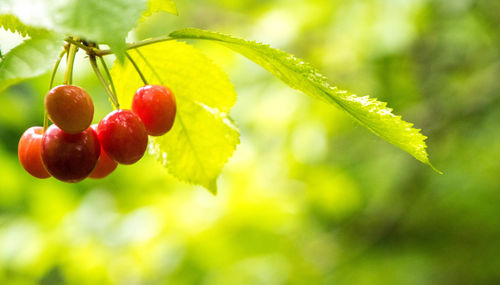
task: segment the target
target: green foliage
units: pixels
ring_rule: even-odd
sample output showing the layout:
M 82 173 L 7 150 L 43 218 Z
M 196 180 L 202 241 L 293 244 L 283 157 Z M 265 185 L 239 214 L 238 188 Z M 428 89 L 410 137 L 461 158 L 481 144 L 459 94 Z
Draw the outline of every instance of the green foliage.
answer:
M 34 38 L 26 40 L 6 54 L 0 63 L 0 93 L 8 87 L 25 79 L 37 76 L 45 73 L 50 70 L 55 63 L 61 47 L 63 43 L 61 39 L 56 35 L 51 33 L 44 33 L 46 34 L 41 34 Z
M 403 121 L 400 116 L 395 116 L 390 108 L 386 107 L 387 103 L 378 101 L 367 96 L 359 97 L 349 92 L 333 87 L 328 83 L 326 78 L 309 64 L 285 52 L 271 48 L 266 45 L 213 32 L 196 29 L 183 29 L 170 34 L 172 38 L 187 39 L 204 39 L 220 43 L 241 54 L 260 65 L 292 87 L 314 97 L 340 107 L 351 115 L 364 126 L 377 135 L 409 153 L 420 161 L 432 167 L 426 151 L 425 137 L 416 129 L 412 128 L 413 124 Z
M 24 22 L 30 25 L 42 27 L 60 34 L 77 36 L 87 40 L 109 45 L 119 59 L 123 61 L 126 44 L 125 40 L 129 31 L 136 26 L 143 12 L 147 10 L 148 6 L 147 0 L 77 0 L 56 1 L 44 0 L 36 2 L 38 10 L 32 10 L 25 11 L 24 7 L 28 5 L 35 5 L 27 1 L 23 1 L 5 0 L 5 2 L 0 4 L 0 13 L 10 14 L 16 16 Z M 160 10 L 174 11 L 171 1 L 161 2 L 154 1 L 158 3 L 149 4 L 150 12 Z M 27 32 L 25 26 L 15 18 L 9 18 L 9 26 L 15 28 L 20 28 L 21 32 Z
M 48 0 L 37 2 L 36 9 L 25 10 L 25 7 L 35 5 L 29 1 L 4 0 L 0 5 L 0 26 L 6 29 L 24 36 L 31 36 L 31 40 L 26 41 L 18 47 L 12 50 L 0 64 L 0 91 L 4 90 L 9 86 L 24 80 L 44 73 L 49 70 L 62 43 L 61 39 L 68 34 L 81 37 L 87 40 L 109 45 L 119 60 L 123 61 L 126 44 L 125 40 L 129 31 L 137 24 L 140 18 L 148 16 L 157 11 L 164 11 L 177 14 L 177 10 L 174 2 L 170 0 L 129 0 L 125 1 L 119 0 L 106 1 L 98 0 L 82 0 L 53 2 Z
M 198 26 L 250 35 L 306 58 L 333 81 L 361 94 L 370 94 L 386 102 L 426 131 L 435 163 L 446 169 L 446 175 L 436 175 L 403 152 L 368 132 L 338 108 L 295 92 L 255 65 L 223 47 L 204 41 L 196 43 L 229 73 L 238 93 L 238 101 L 230 111 L 241 130 L 242 141 L 219 181 L 218 197 L 213 197 L 206 191 L 176 180 L 149 154 L 136 165 L 120 166 L 109 178 L 68 184 L 52 179 L 40 180 L 30 177 L 19 164 L 17 157 L 18 138 L 26 128 L 43 122 L 43 95 L 46 91 L 49 74 L 34 78 L 0 95 L 0 284 L 61 284 L 84 285 L 146 284 L 205 285 L 246 284 L 258 285 L 279 284 L 343 285 L 500 284 L 500 220 L 498 174 L 500 170 L 500 64 L 499 1 L 442 1 L 242 0 L 183 0 L 180 18 L 158 12 L 136 31 L 138 39 L 154 37 L 174 27 Z M 95 123 L 112 109 L 85 57 L 78 57 L 75 83 L 85 87 L 93 97 L 96 109 Z M 64 72 L 58 72 L 58 83 Z
M 14 33 L 18 33 L 24 37 L 25 36 L 30 35 L 34 35 L 46 32 L 46 30 L 39 28 L 33 27 L 26 25 L 19 20 L 16 16 L 9 14 L 2 14 L 4 15 L 0 15 L 0 27 L 1 27 Z
M 205 57 L 188 45 L 172 42 L 141 47 L 143 54 L 131 52 L 148 78 L 171 87 L 177 96 L 179 109 L 175 126 L 170 133 L 160 138 L 152 139 L 151 149 L 161 163 L 175 176 L 184 181 L 201 185 L 215 193 L 217 177 L 239 142 L 238 132 L 227 115 L 237 96 L 226 75 Z M 40 25 L 56 32 L 52 34 L 43 29 L 37 30 L 23 23 L 17 16 L 20 12 L 19 8 L 29 2 L 7 0 L 0 8 L 0 12 L 13 12 L 0 18 L 5 27 L 25 35 L 30 34 L 32 38 L 10 52 L 0 65 L 0 78 L 3 89 L 21 80 L 44 73 L 49 69 L 55 58 L 54 54 L 59 44 L 58 35 L 70 35 L 109 45 L 117 57 L 118 63 L 123 63 L 126 48 L 125 39 L 128 33 L 140 19 L 160 10 L 177 14 L 175 3 L 170 0 L 131 0 L 121 1 L 83 0 L 63 1 L 50 5 L 44 2 L 43 9 L 29 23 L 45 23 Z M 193 29 L 184 29 L 170 34 L 172 38 L 213 40 L 222 44 L 254 61 L 295 89 L 343 109 L 369 130 L 412 155 L 422 162 L 431 166 L 426 150 L 425 137 L 409 123 L 394 115 L 386 103 L 367 97 L 361 97 L 331 86 L 321 74 L 309 64 L 287 53 L 262 44 L 208 31 Z M 115 65 L 113 71 L 119 95 L 127 106 L 135 89 L 142 84 L 131 64 Z M 30 50 L 38 50 L 35 55 Z
M 150 84 L 162 84 L 170 87 L 175 95 L 177 106 L 176 120 L 171 131 L 162 137 L 151 138 L 151 148 L 152 152 L 171 174 L 183 181 L 202 185 L 212 192 L 216 193 L 216 179 L 225 164 L 235 149 L 239 141 L 238 132 L 228 116 L 229 110 L 236 100 L 236 93 L 226 74 L 199 51 L 191 46 L 180 42 L 170 41 L 140 48 L 140 55 L 135 51 L 130 52 L 142 72 L 148 79 Z M 133 66 L 127 61 L 123 66 L 116 62 L 111 72 L 114 79 L 119 99 L 124 108 L 129 108 L 135 90 L 143 84 Z
M 74 1 L 65 1 L 53 8 L 52 17 L 59 32 L 81 37 L 87 40 L 110 45 L 119 59 L 123 60 L 126 45 L 125 40 L 129 31 L 136 25 L 141 16 L 142 12 L 146 10 L 147 4 L 147 0 L 76 0 Z

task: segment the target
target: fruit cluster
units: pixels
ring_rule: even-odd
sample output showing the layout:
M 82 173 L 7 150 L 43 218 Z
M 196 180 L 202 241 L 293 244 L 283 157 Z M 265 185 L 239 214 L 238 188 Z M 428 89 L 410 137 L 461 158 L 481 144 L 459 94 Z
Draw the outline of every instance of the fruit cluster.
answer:
M 35 177 L 44 179 L 52 176 L 62 181 L 69 182 L 78 182 L 88 177 L 96 179 L 106 177 L 120 164 L 132 164 L 136 162 L 144 155 L 148 141 L 148 135 L 155 136 L 163 135 L 170 130 L 174 122 L 176 110 L 176 105 L 174 97 L 170 89 L 162 85 L 147 85 L 138 89 L 133 97 L 132 110 L 118 109 L 108 114 L 97 124 L 90 126 L 94 113 L 94 106 L 91 98 L 85 90 L 75 85 L 60 85 L 50 90 L 45 99 L 45 107 L 49 118 L 54 123 L 44 131 L 42 127 L 32 127 L 25 131 L 21 137 L 18 147 L 18 157 L 25 170 Z

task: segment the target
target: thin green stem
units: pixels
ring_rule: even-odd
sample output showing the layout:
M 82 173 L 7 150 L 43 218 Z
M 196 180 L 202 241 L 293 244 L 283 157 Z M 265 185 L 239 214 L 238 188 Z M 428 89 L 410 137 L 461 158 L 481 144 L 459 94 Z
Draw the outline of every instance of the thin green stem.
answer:
M 67 46 L 66 45 L 62 51 L 61 51 L 55 64 L 52 71 L 50 80 L 49 85 L 49 92 L 53 87 L 54 79 L 61 61 L 63 57 L 66 52 L 67 48 Z M 48 127 L 48 114 L 46 110 L 45 110 L 44 114 L 43 133 Z
M 73 66 L 75 58 L 76 53 L 78 49 L 79 48 L 75 45 L 71 44 L 70 45 L 67 58 L 67 64 L 66 71 L 63 83 L 66 84 L 72 84 Z
M 109 88 L 106 81 L 98 68 L 96 60 L 95 55 L 89 55 L 90 62 L 93 69 L 100 82 L 103 86 L 105 90 L 113 104 L 115 108 L 116 109 L 120 109 L 119 103 L 117 98 L 116 96 Z
M 132 64 L 141 78 L 144 84 L 145 85 L 149 85 L 145 77 L 134 60 L 133 59 L 128 52 L 126 52 L 126 56 L 128 59 Z
M 55 64 L 52 71 L 50 80 L 49 85 L 49 90 L 51 90 L 53 86 L 55 78 L 55 76 L 61 61 L 63 57 L 66 52 L 67 48 L 67 46 L 66 45 L 62 51 L 61 51 Z
M 174 40 L 174 39 L 167 36 L 161 36 L 159 37 L 153 38 L 133 43 L 131 43 L 127 44 L 127 49 L 134 49 L 145 46 L 161 42 L 167 41 Z M 106 49 L 108 50 L 96 50 L 95 53 L 96 55 L 101 56 L 112 54 L 112 50 Z
M 117 94 L 114 83 L 112 79 L 112 77 L 105 61 L 102 57 L 99 57 L 101 64 L 103 67 L 108 78 L 109 82 L 111 86 L 112 92 L 115 96 L 116 99 L 116 94 Z
M 145 63 L 152 72 L 153 74 L 162 85 L 163 85 L 163 82 L 161 78 L 154 68 L 144 55 L 138 50 L 140 49 L 135 49 L 135 50 Z

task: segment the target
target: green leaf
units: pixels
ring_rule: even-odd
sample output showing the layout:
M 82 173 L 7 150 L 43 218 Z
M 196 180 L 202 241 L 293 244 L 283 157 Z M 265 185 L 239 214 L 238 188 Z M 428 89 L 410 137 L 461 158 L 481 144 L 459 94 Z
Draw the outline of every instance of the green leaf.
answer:
M 290 86 L 309 95 L 340 107 L 351 115 L 361 124 L 377 135 L 410 154 L 420 161 L 432 167 L 435 171 L 440 172 L 430 164 L 426 150 L 425 136 L 421 134 L 419 129 L 412 128 L 413 124 L 403 121 L 400 116 L 393 115 L 391 108 L 386 107 L 386 103 L 366 96 L 361 97 L 346 91 L 331 86 L 325 77 L 309 64 L 285 52 L 275 49 L 263 44 L 209 31 L 189 28 L 170 33 L 171 38 L 184 39 L 198 39 L 211 40 L 221 44 L 241 54 L 260 65 Z
M 2 14 L 4 15 L 0 15 L 0 27 L 2 27 L 6 30 L 10 30 L 11 32 L 16 33 L 16 32 L 23 36 L 23 37 L 29 35 L 36 35 L 42 33 L 47 32 L 45 29 L 33 27 L 28 25 L 26 25 L 19 20 L 16 16 L 9 14 Z
M 51 16 L 57 30 L 63 33 L 81 37 L 87 40 L 109 45 L 119 59 L 123 60 L 126 47 L 125 40 L 129 31 L 138 23 L 142 13 L 147 7 L 147 0 L 83 0 L 61 1 L 58 5 L 49 0 L 46 4 L 54 6 Z
M 181 42 L 170 41 L 147 46 L 140 48 L 140 54 L 135 50 L 130 51 L 130 54 L 148 80 L 150 84 L 162 84 L 171 88 L 175 96 L 177 104 L 177 116 L 173 127 L 166 135 L 159 137 L 150 137 L 150 150 L 167 169 L 172 174 L 182 181 L 201 185 L 216 194 L 216 180 L 228 158 L 232 155 L 239 141 L 239 135 L 238 131 L 228 116 L 228 112 L 236 100 L 236 93 L 226 74 L 198 50 L 191 46 Z M 116 62 L 112 68 L 111 72 L 114 79 L 119 100 L 123 108 L 129 108 L 136 89 L 144 85 L 131 63 L 127 61 L 122 65 Z
M 11 50 L 5 55 L 0 63 L 0 93 L 8 87 L 25 79 L 37 76 L 45 73 L 51 69 L 55 63 L 60 52 L 63 42 L 57 35 L 50 33 L 45 33 L 24 41 L 22 43 Z
M 142 17 L 142 21 L 144 18 L 149 16 L 156 12 L 162 11 L 170 13 L 176 15 L 178 15 L 178 11 L 175 2 L 171 0 L 149 0 L 148 3 L 147 7 L 148 6 L 147 10 L 143 13 Z
M 70 35 L 80 37 L 87 40 L 109 45 L 119 59 L 123 61 L 126 48 L 125 40 L 129 31 L 136 26 L 142 14 L 147 8 L 148 0 L 62 0 L 58 1 L 48 0 L 40 0 L 36 1 L 28 0 L 2 0 L 0 3 L 0 14 L 10 14 L 14 15 L 24 23 L 33 26 L 46 28 L 46 29 L 66 35 Z

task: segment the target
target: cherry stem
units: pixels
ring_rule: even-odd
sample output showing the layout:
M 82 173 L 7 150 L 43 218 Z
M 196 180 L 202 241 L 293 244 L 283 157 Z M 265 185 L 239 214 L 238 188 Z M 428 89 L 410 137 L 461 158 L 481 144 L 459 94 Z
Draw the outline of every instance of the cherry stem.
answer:
M 154 38 L 148 39 L 141 41 L 127 44 L 127 49 L 134 49 L 145 46 L 161 42 L 174 40 L 176 39 L 171 38 L 168 36 L 162 36 Z M 110 50 L 98 50 L 97 55 L 101 56 L 110 54 L 113 52 Z
M 111 86 L 112 93 L 115 95 L 115 98 L 118 103 L 118 100 L 116 96 L 117 93 L 115 87 L 114 83 L 112 79 L 112 77 L 105 61 L 102 57 L 99 57 L 101 64 L 102 65 L 104 69 L 108 79 Z
M 154 68 L 144 55 L 137 49 L 135 49 L 135 50 L 145 63 L 152 72 L 154 75 L 163 86 L 163 82 L 161 78 Z
M 141 78 L 144 84 L 145 85 L 149 85 L 145 77 L 134 60 L 133 59 L 128 52 L 126 52 L 126 56 L 128 59 L 132 64 Z
M 120 106 L 118 100 L 116 96 L 109 88 L 105 79 L 99 69 L 96 60 L 95 55 L 91 54 L 89 57 L 91 65 L 96 75 L 103 86 L 105 90 L 113 104 L 115 108 L 116 109 L 120 109 Z
M 68 48 L 67 44 L 60 53 L 56 62 L 54 66 L 52 71 L 50 80 L 49 85 L 49 90 L 51 90 L 52 89 L 55 77 L 57 71 L 61 61 Z
M 53 87 L 54 79 L 61 61 L 65 53 L 67 52 L 68 46 L 66 45 L 60 53 L 56 62 L 53 68 L 51 75 L 49 86 L 49 92 Z M 44 115 L 43 132 L 45 132 L 48 127 L 48 114 L 46 110 L 45 109 Z
M 67 64 L 66 71 L 63 83 L 66 84 L 72 84 L 73 66 L 75 58 L 76 53 L 78 49 L 79 48 L 75 45 L 71 44 L 70 45 L 67 57 Z

